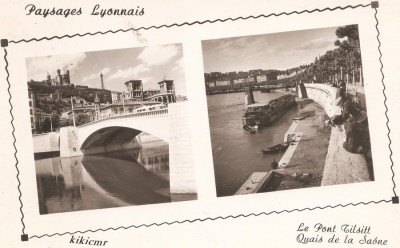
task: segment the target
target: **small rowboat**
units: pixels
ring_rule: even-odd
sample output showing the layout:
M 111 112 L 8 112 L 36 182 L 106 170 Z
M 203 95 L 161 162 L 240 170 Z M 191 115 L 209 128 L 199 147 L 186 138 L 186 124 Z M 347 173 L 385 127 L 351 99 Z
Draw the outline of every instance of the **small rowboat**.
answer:
M 257 131 L 254 130 L 256 129 L 248 125 L 244 125 L 243 128 L 244 130 L 252 134 L 253 134 Z
M 302 120 L 306 118 L 307 117 L 309 116 L 307 115 L 303 116 L 293 118 L 293 120 Z
M 286 150 L 290 144 L 289 142 L 284 142 L 286 143 L 282 143 L 277 145 L 262 149 L 262 151 L 264 154 L 268 154 L 280 152 L 286 151 Z

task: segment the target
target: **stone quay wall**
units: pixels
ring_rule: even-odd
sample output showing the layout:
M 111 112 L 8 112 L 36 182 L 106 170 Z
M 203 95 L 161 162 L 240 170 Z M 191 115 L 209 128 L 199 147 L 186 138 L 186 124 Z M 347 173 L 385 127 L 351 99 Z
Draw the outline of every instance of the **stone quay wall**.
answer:
M 344 149 L 342 145 L 346 137 L 343 127 L 339 128 L 333 127 L 331 133 L 330 140 L 327 154 L 325 164 L 321 186 L 352 183 L 359 182 L 370 181 L 371 179 L 365 157 L 361 154 L 356 154 L 350 153 Z M 323 84 L 305 84 L 307 92 L 309 98 L 313 100 L 323 107 L 327 115 L 330 117 L 336 114 L 340 114 L 341 112 L 340 108 L 335 105 L 336 95 L 337 89 L 331 86 Z

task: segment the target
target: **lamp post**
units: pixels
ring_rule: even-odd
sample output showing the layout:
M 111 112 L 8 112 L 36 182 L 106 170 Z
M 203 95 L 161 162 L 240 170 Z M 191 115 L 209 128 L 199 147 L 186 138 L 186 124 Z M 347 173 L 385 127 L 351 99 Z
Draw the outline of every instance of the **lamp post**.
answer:
M 52 118 L 52 112 L 50 117 L 51 127 L 51 132 L 53 132 Z
M 124 104 L 125 98 L 125 94 L 122 94 L 122 99 L 123 109 L 123 113 L 125 116 L 125 108 Z
M 73 99 L 71 95 L 71 106 L 72 112 L 73 122 L 73 126 L 76 127 L 75 119 L 74 108 L 73 103 Z

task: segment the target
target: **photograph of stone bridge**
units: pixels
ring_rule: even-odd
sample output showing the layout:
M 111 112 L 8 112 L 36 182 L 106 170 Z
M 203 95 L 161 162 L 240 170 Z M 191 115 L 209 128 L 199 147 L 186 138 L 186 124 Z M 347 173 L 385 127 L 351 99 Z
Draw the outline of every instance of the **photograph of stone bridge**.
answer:
M 370 141 L 359 33 L 357 24 L 341 26 L 258 35 L 208 40 L 202 41 L 204 65 L 204 80 L 207 97 L 217 196 L 228 196 L 331 185 L 365 182 L 374 180 L 373 163 Z
M 197 199 L 197 192 L 191 153 L 191 144 L 188 123 L 186 88 L 184 76 L 182 45 L 178 44 L 132 48 L 30 58 L 26 60 L 28 83 L 28 90 L 32 138 L 35 161 L 40 214 L 162 203 Z M 51 71 L 57 71 L 57 76 L 51 77 Z

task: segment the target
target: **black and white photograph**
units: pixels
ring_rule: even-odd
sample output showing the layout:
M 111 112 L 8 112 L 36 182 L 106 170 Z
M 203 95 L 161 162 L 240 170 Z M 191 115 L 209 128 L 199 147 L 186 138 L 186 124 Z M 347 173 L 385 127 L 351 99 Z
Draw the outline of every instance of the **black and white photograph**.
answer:
M 181 113 L 186 107 L 187 101 L 182 48 L 182 44 L 168 44 L 142 47 L 43 56 L 26 58 L 27 84 L 29 99 L 30 123 L 34 153 L 39 208 L 40 214 L 46 214 L 127 206 L 174 202 L 197 199 L 197 195 L 190 155 L 191 147 L 185 144 L 185 139 L 190 139 L 185 115 Z
M 266 34 L 208 40 L 202 41 L 205 88 L 207 96 L 208 111 L 217 196 L 220 197 L 343 184 L 374 181 L 373 165 L 369 130 L 360 42 L 358 25 L 349 25 Z

